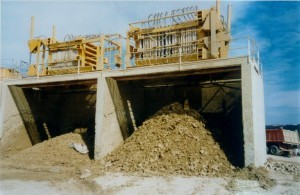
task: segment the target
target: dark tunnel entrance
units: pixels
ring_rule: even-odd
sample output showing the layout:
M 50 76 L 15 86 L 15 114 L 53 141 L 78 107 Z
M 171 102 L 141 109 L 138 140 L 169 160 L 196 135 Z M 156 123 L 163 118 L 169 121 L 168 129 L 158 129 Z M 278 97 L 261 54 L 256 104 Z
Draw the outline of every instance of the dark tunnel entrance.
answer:
M 96 91 L 97 87 L 97 80 L 88 80 L 84 81 L 63 82 L 39 84 L 23 86 L 11 86 L 10 89 L 20 112 L 25 126 L 32 143 L 35 144 L 60 135 L 72 132 L 80 133 L 89 148 L 90 152 L 94 150 L 95 125 Z M 93 152 L 91 152 L 89 157 L 93 158 Z
M 126 114 L 129 121 L 129 133 L 132 134 L 134 130 L 134 126 L 139 126 L 149 117 L 154 114 L 163 107 L 172 103 L 177 102 L 183 104 L 185 100 L 188 100 L 190 107 L 196 110 L 201 114 L 205 121 L 206 125 L 211 131 L 215 140 L 219 142 L 227 157 L 234 166 L 244 167 L 244 144 L 243 137 L 242 114 L 241 83 L 241 72 L 240 67 L 232 70 L 225 69 L 211 72 L 187 73 L 183 75 L 168 75 L 140 77 L 134 78 L 116 78 L 121 95 L 122 100 L 125 107 Z

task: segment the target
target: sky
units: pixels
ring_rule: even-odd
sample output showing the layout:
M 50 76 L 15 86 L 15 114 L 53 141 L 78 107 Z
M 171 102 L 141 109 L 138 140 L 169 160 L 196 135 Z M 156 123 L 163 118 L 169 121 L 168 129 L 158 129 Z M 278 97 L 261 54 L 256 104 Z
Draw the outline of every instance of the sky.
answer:
M 29 52 L 27 47 L 30 31 L 30 20 L 31 16 L 35 16 L 35 37 L 43 35 L 51 38 L 52 26 L 56 24 L 57 39 L 62 40 L 66 34 L 80 35 L 89 34 L 97 34 L 101 33 L 106 34 L 119 33 L 125 36 L 131 22 L 147 19 L 149 14 L 168 11 L 193 5 L 197 5 L 199 9 L 207 9 L 215 5 L 215 1 L 100 1 L 11 1 L 1 0 L 1 55 L 0 57 L 2 66 L 10 63 L 12 58 L 15 62 L 23 60 L 29 62 Z M 260 61 L 263 66 L 265 101 L 266 124 L 296 124 L 300 123 L 300 11 L 300 1 L 221 1 L 221 14 L 226 17 L 227 4 L 230 3 L 233 9 L 232 16 L 232 29 L 231 34 L 232 38 L 249 37 L 253 38 L 256 42 L 260 53 Z M 237 40 L 236 43 L 232 42 L 232 47 L 242 43 L 247 43 L 246 40 Z M 240 54 L 246 54 L 244 50 Z

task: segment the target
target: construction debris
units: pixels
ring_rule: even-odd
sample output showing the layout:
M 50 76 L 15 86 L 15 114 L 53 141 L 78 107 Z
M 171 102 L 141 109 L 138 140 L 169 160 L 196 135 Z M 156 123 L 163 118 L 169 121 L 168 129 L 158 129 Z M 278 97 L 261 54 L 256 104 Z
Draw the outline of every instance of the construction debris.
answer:
M 73 148 L 78 152 L 82 154 L 87 154 L 89 151 L 86 145 L 85 144 L 77 143 L 69 143 L 69 145 L 68 143 L 69 147 Z
M 163 108 L 150 118 L 144 122 L 132 136 L 128 138 L 122 146 L 118 148 L 105 158 L 105 166 L 107 170 L 114 171 L 139 172 L 145 173 L 168 174 L 198 175 L 209 176 L 220 176 L 233 174 L 235 168 L 231 165 L 218 143 L 214 141 L 210 131 L 206 129 L 202 121 L 198 112 L 192 109 L 188 110 L 184 110 L 183 106 L 177 102 Z
M 26 167 L 27 165 L 50 166 L 77 167 L 84 165 L 90 164 L 91 161 L 88 155 L 83 155 L 67 145 L 70 143 L 77 143 L 76 146 L 85 145 L 84 141 L 81 134 L 73 133 L 68 133 L 42 142 L 20 152 L 15 155 L 10 157 L 9 160 L 15 162 L 16 166 Z
M 163 108 L 143 123 L 133 135 L 126 140 L 124 144 L 115 150 L 102 161 L 106 171 L 110 171 L 117 172 L 122 171 L 132 173 L 163 175 L 192 175 L 199 176 L 227 177 L 246 180 L 256 180 L 262 188 L 267 189 L 275 185 L 275 181 L 269 178 L 268 171 L 264 168 L 256 168 L 252 166 L 243 169 L 235 168 L 228 160 L 224 152 L 220 147 L 219 143 L 214 140 L 210 131 L 206 129 L 202 119 L 198 112 L 192 109 L 186 111 L 183 106 L 177 102 Z
M 285 162 L 285 163 L 273 161 L 268 160 L 265 164 L 265 167 L 270 170 L 277 172 L 279 172 L 285 174 L 289 174 L 296 175 L 300 176 L 300 166 L 295 165 L 290 163 Z

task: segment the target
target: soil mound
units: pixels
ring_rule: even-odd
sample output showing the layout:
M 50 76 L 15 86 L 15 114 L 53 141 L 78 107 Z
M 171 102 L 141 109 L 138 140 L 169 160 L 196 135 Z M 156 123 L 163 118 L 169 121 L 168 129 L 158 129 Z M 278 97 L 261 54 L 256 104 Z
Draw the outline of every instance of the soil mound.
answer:
M 81 135 L 77 133 L 68 133 L 40 143 L 33 146 L 20 152 L 15 155 L 10 157 L 9 160 L 15 162 L 15 164 L 20 164 L 23 166 L 30 165 L 53 166 L 76 167 L 89 163 L 91 161 L 88 155 L 84 155 L 79 153 L 72 148 L 67 145 L 70 143 L 80 143 L 84 144 L 84 142 Z
M 143 123 L 133 135 L 126 140 L 123 145 L 118 148 L 105 158 L 105 165 L 107 170 L 114 171 L 139 172 L 148 173 L 193 175 L 216 176 L 224 176 L 232 174 L 234 168 L 230 163 L 218 143 L 214 141 L 210 131 L 206 129 L 202 121 L 198 112 L 194 110 L 185 110 L 181 104 L 174 103 L 163 108 L 150 118 Z

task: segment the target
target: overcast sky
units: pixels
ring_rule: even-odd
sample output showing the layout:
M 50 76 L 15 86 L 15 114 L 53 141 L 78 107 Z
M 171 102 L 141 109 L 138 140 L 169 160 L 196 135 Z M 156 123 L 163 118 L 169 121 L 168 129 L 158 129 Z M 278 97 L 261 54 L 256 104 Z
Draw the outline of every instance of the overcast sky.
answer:
M 27 46 L 27 42 L 29 38 L 30 22 L 31 16 L 35 16 L 35 36 L 42 36 L 51 37 L 52 25 L 56 24 L 57 38 L 62 41 L 66 34 L 78 35 L 103 33 L 104 34 L 118 33 L 125 35 L 128 28 L 128 24 L 132 22 L 147 19 L 149 14 L 168 11 L 197 4 L 198 9 L 207 9 L 214 5 L 216 1 L 112 1 L 18 1 L 5 1 L 1 0 L 1 63 L 4 64 L 6 59 L 23 60 L 28 62 L 29 56 L 29 52 Z M 233 8 L 232 27 L 232 37 L 235 38 L 249 36 L 255 39 L 260 51 L 264 72 L 266 119 L 266 124 L 291 124 L 300 123 L 300 27 L 300 2 L 260 2 L 232 1 Z M 226 19 L 227 2 L 222 1 L 221 11 Z

